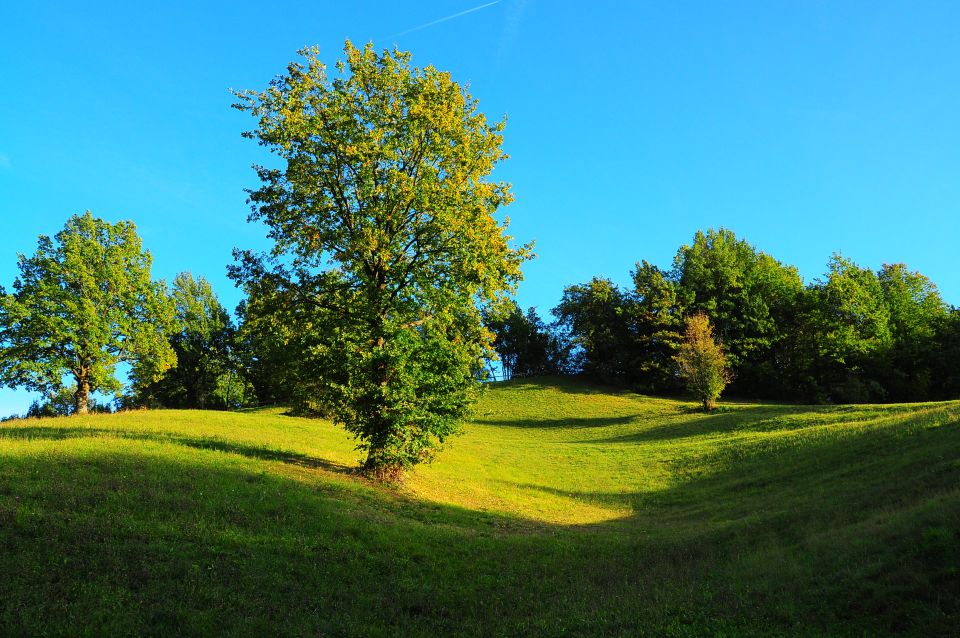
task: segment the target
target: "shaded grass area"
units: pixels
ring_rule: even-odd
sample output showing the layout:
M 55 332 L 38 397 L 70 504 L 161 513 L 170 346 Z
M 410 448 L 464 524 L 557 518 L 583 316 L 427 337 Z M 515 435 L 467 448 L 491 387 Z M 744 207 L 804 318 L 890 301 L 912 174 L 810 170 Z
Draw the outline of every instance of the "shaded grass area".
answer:
M 957 635 L 960 598 L 960 403 L 825 408 L 737 404 L 714 416 L 694 413 L 682 402 L 611 392 L 557 380 L 495 386 L 478 407 L 475 422 L 432 465 L 416 472 L 404 489 L 373 486 L 349 472 L 358 456 L 343 433 L 325 422 L 283 416 L 278 410 L 238 414 L 167 411 L 13 422 L 0 426 L 0 629 L 13 634 L 453 635 L 531 635 L 770 636 Z

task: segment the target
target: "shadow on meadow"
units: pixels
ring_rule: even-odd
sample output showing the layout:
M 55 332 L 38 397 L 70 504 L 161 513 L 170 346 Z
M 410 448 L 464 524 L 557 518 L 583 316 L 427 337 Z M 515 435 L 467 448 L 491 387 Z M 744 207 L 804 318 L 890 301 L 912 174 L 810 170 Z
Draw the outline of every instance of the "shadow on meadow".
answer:
M 527 391 L 537 393 L 545 391 L 557 391 L 565 394 L 582 395 L 625 396 L 634 396 L 634 393 L 619 386 L 606 386 L 594 380 L 587 381 L 578 377 L 560 376 L 539 376 L 528 378 L 521 378 L 489 383 L 492 388 L 508 388 L 512 391 Z
M 819 627 L 826 635 L 841 635 L 858 626 L 869 635 L 953 635 L 960 620 L 960 460 L 960 417 L 956 404 L 912 410 L 913 414 L 897 427 L 818 431 L 816 425 L 843 420 L 843 412 L 807 422 L 811 433 L 788 423 L 788 436 L 744 444 L 728 443 L 709 454 L 677 458 L 672 464 L 677 483 L 672 489 L 653 493 L 619 493 L 564 490 L 549 486 L 518 483 L 515 487 L 587 502 L 632 508 L 633 516 L 603 525 L 630 534 L 642 533 L 651 542 L 672 542 L 717 556 L 726 555 L 719 581 L 712 584 L 732 606 L 757 593 L 775 618 L 799 620 L 811 631 Z M 725 415 L 704 418 L 688 436 L 724 431 Z M 888 417 L 910 411 L 906 407 L 884 410 Z M 762 408 L 760 424 L 777 416 Z M 634 442 L 625 437 L 613 442 Z
M 590 440 L 583 443 L 606 444 L 654 442 L 676 440 L 700 436 L 711 436 L 727 434 L 740 431 L 749 432 L 781 430 L 794 428 L 801 429 L 810 425 L 793 417 L 799 414 L 806 414 L 823 410 L 823 408 L 800 406 L 762 406 L 737 407 L 721 412 L 706 414 L 697 409 L 691 409 L 687 406 L 679 406 L 676 415 L 692 415 L 692 418 L 670 419 L 660 415 L 647 419 L 659 424 L 635 432 Z
M 624 520 L 571 528 L 421 501 L 347 477 L 347 468 L 320 459 L 216 440 L 70 427 L 2 426 L 0 438 L 31 440 L 116 436 L 121 442 L 147 440 L 196 451 L 179 460 L 118 445 L 95 452 L 5 456 L 0 471 L 0 624 L 27 633 L 65 633 L 82 626 L 96 633 L 188 634 L 457 635 L 949 635 L 957 625 L 960 584 L 960 430 L 952 416 L 935 423 L 922 413 L 903 428 L 790 439 L 775 445 L 727 446 L 706 458 L 675 460 L 676 486 L 654 494 L 604 494 L 519 485 L 575 499 L 631 505 L 635 513 Z M 294 480 L 268 471 L 274 461 L 315 471 L 315 481 Z M 234 465 L 209 452 L 224 452 L 241 457 Z
M 333 472 L 350 473 L 355 469 L 342 464 L 303 454 L 258 446 L 239 444 L 216 438 L 198 438 L 165 433 L 156 433 L 107 428 L 23 426 L 0 427 L 0 439 L 18 439 L 33 440 L 37 439 L 58 440 L 95 437 L 107 437 L 138 441 L 148 441 L 173 444 L 201 450 L 210 450 L 234 454 L 255 459 L 280 462 L 308 468 L 321 469 Z
M 523 520 L 423 502 L 348 479 L 336 481 L 303 482 L 275 475 L 252 461 L 248 467 L 230 467 L 203 447 L 192 460 L 175 462 L 153 450 L 144 453 L 118 443 L 101 451 L 4 457 L 0 475 L 0 625 L 16 634 L 72 634 L 77 628 L 103 635 L 155 634 L 334 635 L 356 636 L 435 635 L 613 635 L 669 625 L 675 621 L 661 606 L 665 598 L 683 601 L 700 566 L 687 564 L 677 549 L 625 545 L 608 535 L 593 543 L 572 533 Z M 74 431 L 50 435 L 56 441 L 78 437 Z M 626 551 L 633 567 L 621 566 Z
M 671 421 L 659 415 L 647 419 L 657 423 L 668 422 L 625 434 L 600 438 L 581 442 L 597 444 L 611 444 L 674 441 L 696 437 L 704 437 L 742 433 L 773 433 L 794 432 L 819 427 L 861 423 L 881 419 L 896 419 L 907 415 L 912 418 L 941 413 L 949 407 L 949 403 L 927 404 L 922 408 L 908 404 L 877 406 L 807 406 L 771 405 L 729 406 L 726 411 L 708 414 L 682 406 L 677 410 L 678 414 L 694 414 L 698 417 Z
M 553 419 L 534 418 L 496 419 L 477 417 L 471 420 L 472 423 L 497 427 L 512 428 L 580 429 L 595 428 L 629 424 L 643 414 L 633 414 L 610 417 L 561 417 Z

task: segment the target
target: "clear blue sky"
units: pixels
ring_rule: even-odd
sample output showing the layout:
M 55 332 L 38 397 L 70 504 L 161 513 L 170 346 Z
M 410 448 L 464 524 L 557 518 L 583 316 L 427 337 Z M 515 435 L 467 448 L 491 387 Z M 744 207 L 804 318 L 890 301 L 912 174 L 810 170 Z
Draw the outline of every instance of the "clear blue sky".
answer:
M 505 145 L 512 156 L 497 175 L 513 183 L 517 201 L 508 210 L 515 238 L 536 241 L 539 258 L 528 266 L 518 300 L 548 313 L 565 286 L 600 274 L 626 284 L 633 264 L 642 257 L 664 266 L 697 229 L 723 225 L 800 271 L 808 281 L 820 275 L 831 252 L 839 250 L 866 267 L 901 261 L 937 281 L 948 303 L 960 304 L 960 271 L 956 266 L 960 209 L 960 2 L 572 2 L 504 0 L 444 21 L 436 21 L 486 4 L 485 0 L 413 2 L 232 2 L 7 3 L 0 19 L 0 284 L 9 287 L 16 274 L 16 253 L 34 251 L 37 235 L 55 233 L 69 216 L 87 209 L 109 220 L 133 219 L 155 259 L 155 276 L 170 279 L 182 269 L 206 276 L 230 309 L 241 297 L 224 275 L 232 247 L 265 247 L 262 228 L 247 224 L 244 188 L 256 185 L 250 165 L 261 156 L 255 144 L 239 137 L 253 120 L 231 109 L 230 88 L 263 88 L 305 44 L 318 44 L 325 59 L 339 59 L 344 39 L 411 50 L 417 65 L 433 64 L 467 84 L 488 117 L 509 116 Z M 30 395 L 2 391 L 0 414 L 25 411 Z

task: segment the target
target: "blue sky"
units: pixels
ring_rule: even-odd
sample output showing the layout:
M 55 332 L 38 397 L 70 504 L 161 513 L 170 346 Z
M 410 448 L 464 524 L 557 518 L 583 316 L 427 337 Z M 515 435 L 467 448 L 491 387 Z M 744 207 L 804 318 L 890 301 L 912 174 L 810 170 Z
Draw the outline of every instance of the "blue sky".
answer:
M 263 228 L 246 223 L 245 188 L 256 185 L 249 165 L 263 156 L 255 144 L 240 137 L 250 117 L 231 109 L 230 88 L 263 88 L 305 45 L 316 44 L 331 63 L 340 57 L 344 39 L 411 50 L 417 65 L 434 64 L 468 85 L 489 118 L 508 116 L 505 145 L 512 157 L 496 173 L 513 184 L 517 200 L 507 211 L 517 240 L 536 239 L 538 260 L 528 265 L 518 301 L 547 313 L 566 286 L 600 274 L 626 284 L 633 264 L 642 257 L 664 266 L 697 229 L 722 225 L 799 270 L 808 281 L 822 274 L 830 253 L 840 250 L 862 265 L 877 268 L 884 262 L 904 262 L 935 280 L 949 303 L 960 304 L 960 272 L 955 265 L 960 214 L 960 38 L 960 2 L 551 2 L 535 0 L 468 1 L 376 2 L 313 2 L 134 3 L 14 3 L 0 11 L 0 284 L 9 287 L 16 274 L 16 253 L 34 251 L 38 234 L 54 234 L 70 215 L 88 209 L 109 220 L 133 219 L 154 258 L 155 275 L 169 280 L 182 269 L 208 277 L 230 309 L 241 297 L 224 275 L 232 247 L 265 248 Z M 1 391 L 0 414 L 24 411 L 32 397 L 22 392 Z

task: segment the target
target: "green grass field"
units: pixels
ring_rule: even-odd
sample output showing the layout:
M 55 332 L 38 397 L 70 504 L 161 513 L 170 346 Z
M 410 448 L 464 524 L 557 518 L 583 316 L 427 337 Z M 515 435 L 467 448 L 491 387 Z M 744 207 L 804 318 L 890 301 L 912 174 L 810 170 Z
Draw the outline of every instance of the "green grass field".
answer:
M 960 403 L 827 407 L 727 404 L 711 416 L 696 413 L 691 403 L 600 390 L 569 381 L 504 384 L 490 388 L 463 435 L 454 439 L 434 464 L 417 470 L 402 488 L 376 487 L 351 473 L 358 457 L 345 433 L 324 421 L 285 416 L 280 409 L 244 413 L 159 411 L 0 423 L 0 635 L 200 634 L 361 636 L 460 635 L 791 636 L 960 635 Z

